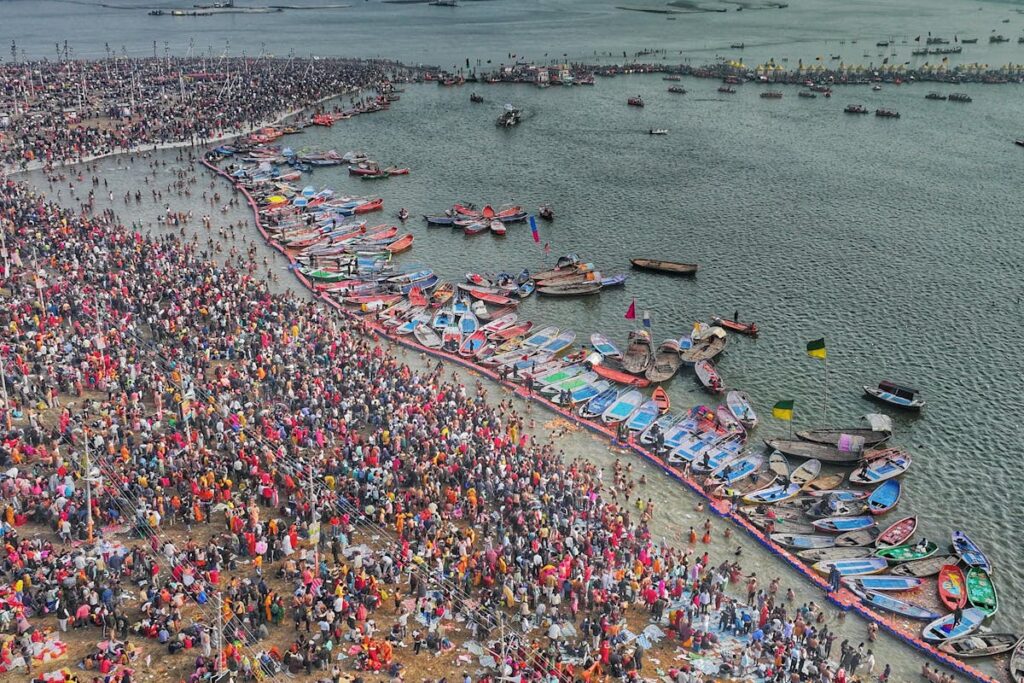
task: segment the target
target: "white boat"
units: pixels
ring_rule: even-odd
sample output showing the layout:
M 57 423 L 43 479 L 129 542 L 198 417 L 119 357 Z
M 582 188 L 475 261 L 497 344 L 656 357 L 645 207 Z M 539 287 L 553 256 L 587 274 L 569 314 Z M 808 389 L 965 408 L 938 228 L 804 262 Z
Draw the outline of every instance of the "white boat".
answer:
M 598 333 L 593 333 L 590 338 L 591 343 L 595 351 L 608 358 L 622 359 L 622 352 L 608 338 L 603 335 Z
M 602 421 L 606 423 L 617 423 L 629 418 L 632 413 L 643 403 L 643 396 L 640 391 L 633 389 L 619 396 L 616 400 L 602 415 Z

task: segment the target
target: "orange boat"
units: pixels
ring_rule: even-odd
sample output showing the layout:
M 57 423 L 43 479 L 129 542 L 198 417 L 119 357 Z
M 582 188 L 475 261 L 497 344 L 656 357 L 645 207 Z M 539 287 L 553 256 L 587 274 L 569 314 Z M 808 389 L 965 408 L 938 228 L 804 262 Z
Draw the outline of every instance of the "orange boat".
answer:
M 353 214 L 361 214 L 383 209 L 383 198 L 378 198 L 374 200 L 357 206 L 353 210 Z
M 750 336 L 755 337 L 759 335 L 759 329 L 755 322 L 745 323 L 722 318 L 716 315 L 712 320 L 713 324 L 724 328 L 731 331 Z
M 616 370 L 599 364 L 593 366 L 592 370 L 604 379 L 639 388 L 647 387 L 651 383 L 646 378 L 640 377 L 622 371 Z
M 401 253 L 411 248 L 415 237 L 411 234 L 406 234 L 391 244 L 384 248 L 392 254 Z
M 652 394 L 652 400 L 654 400 L 658 406 L 659 413 L 663 414 L 668 412 L 671 406 L 671 402 L 669 396 L 662 386 L 658 386 Z

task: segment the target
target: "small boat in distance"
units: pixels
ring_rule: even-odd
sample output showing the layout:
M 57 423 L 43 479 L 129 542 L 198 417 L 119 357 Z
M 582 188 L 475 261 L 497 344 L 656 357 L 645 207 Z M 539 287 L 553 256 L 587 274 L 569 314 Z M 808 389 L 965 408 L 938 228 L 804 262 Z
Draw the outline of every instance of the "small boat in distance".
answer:
M 698 269 L 698 264 L 691 264 L 661 260 L 642 258 L 633 258 L 631 261 L 632 266 L 638 269 L 680 276 L 694 276 Z
M 686 94 L 687 91 L 683 88 L 679 86 L 671 86 L 666 90 L 670 93 L 677 94 Z
M 645 107 L 644 100 L 639 96 L 635 96 L 627 99 L 627 104 L 630 106 L 641 107 Z
M 517 125 L 521 122 L 522 116 L 521 111 L 511 104 L 505 104 L 505 110 L 497 119 L 495 124 L 499 127 L 513 127 Z
M 759 333 L 759 328 L 755 322 L 745 323 L 733 320 L 726 319 L 715 315 L 712 319 L 712 324 L 717 325 L 733 332 L 753 337 L 757 337 Z
M 470 96 L 470 101 L 473 103 L 481 103 L 484 101 L 484 97 L 474 92 Z
M 730 86 L 726 85 L 727 86 L 721 86 L 716 90 L 720 93 L 727 94 L 735 94 L 736 90 Z
M 875 400 L 908 410 L 919 411 L 925 406 L 925 400 L 919 397 L 920 391 L 888 380 L 882 380 L 877 387 L 864 386 L 865 395 Z
M 845 107 L 844 110 L 845 113 L 858 114 L 868 114 L 869 110 L 863 105 L 859 104 L 850 104 Z
M 875 112 L 876 117 L 889 118 L 900 118 L 900 115 L 897 111 L 883 108 L 877 108 Z
M 667 135 L 669 131 L 666 129 L 655 129 L 651 128 L 653 129 L 649 129 L 649 135 Z

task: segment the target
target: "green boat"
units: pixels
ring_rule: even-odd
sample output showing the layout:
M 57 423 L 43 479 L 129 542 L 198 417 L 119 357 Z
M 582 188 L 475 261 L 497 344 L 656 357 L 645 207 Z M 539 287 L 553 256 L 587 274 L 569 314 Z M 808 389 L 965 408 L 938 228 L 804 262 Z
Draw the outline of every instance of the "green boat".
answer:
M 875 552 L 875 556 L 884 558 L 890 562 L 895 563 L 899 563 L 919 560 L 927 558 L 936 553 L 938 549 L 938 544 L 929 540 L 924 547 L 916 543 L 911 543 L 880 549 Z
M 346 273 L 321 269 L 316 269 L 302 268 L 301 271 L 306 277 L 318 280 L 324 282 L 336 282 L 351 278 L 352 276 Z
M 994 585 L 988 573 L 979 567 L 973 567 L 967 572 L 966 583 L 966 590 L 969 602 L 986 613 L 990 618 L 997 611 L 998 601 Z

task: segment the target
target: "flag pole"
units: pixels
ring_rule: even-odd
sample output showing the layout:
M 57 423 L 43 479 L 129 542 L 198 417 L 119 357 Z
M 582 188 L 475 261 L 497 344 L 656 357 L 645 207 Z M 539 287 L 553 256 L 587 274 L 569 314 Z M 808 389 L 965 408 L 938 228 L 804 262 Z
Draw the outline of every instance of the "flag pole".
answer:
M 825 426 L 828 426 L 828 365 L 827 354 L 824 360 L 824 406 L 823 406 Z
M 791 413 L 790 418 L 788 422 L 789 426 L 789 439 L 792 440 L 793 434 L 793 419 L 795 416 L 795 401 L 794 403 L 794 408 Z

